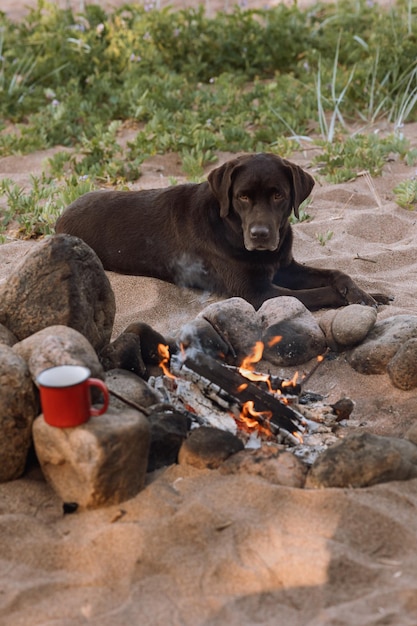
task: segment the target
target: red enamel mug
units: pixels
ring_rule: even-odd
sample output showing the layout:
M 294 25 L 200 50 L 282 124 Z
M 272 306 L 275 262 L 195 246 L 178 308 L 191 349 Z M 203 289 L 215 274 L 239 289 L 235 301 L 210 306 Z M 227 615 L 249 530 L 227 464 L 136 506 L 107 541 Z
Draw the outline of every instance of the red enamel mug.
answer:
M 109 402 L 108 390 L 104 382 L 91 376 L 91 372 L 87 367 L 78 365 L 61 365 L 46 369 L 40 373 L 36 379 L 40 392 L 41 405 L 44 418 L 47 423 L 55 427 L 68 428 L 83 424 L 92 416 L 102 415 L 107 410 Z M 90 388 L 95 387 L 100 390 L 103 398 L 103 405 L 99 408 L 94 408 L 91 403 Z

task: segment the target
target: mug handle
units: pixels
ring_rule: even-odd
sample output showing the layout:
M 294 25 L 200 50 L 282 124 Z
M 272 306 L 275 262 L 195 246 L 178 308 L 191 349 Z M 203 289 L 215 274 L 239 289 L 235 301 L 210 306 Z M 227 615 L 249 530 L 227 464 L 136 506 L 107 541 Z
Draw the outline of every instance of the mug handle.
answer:
M 90 378 L 86 381 L 89 387 L 98 387 L 102 393 L 103 397 L 103 406 L 98 409 L 94 408 L 95 407 L 90 407 L 90 416 L 97 416 L 101 415 L 106 412 L 109 404 L 109 395 L 107 387 L 103 381 L 99 379 L 94 378 Z

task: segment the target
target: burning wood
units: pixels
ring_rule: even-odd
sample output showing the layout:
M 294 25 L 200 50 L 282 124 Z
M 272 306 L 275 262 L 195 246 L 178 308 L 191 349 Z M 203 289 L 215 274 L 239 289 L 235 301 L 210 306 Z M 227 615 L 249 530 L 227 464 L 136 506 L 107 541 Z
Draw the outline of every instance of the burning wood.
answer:
M 294 409 L 269 392 L 262 389 L 239 372 L 226 367 L 214 359 L 198 351 L 193 357 L 187 356 L 183 364 L 186 367 L 217 386 L 229 396 L 230 406 L 239 406 L 241 410 L 249 402 L 252 408 L 251 415 L 260 425 L 269 429 L 272 434 L 276 434 L 282 429 L 290 433 L 299 432 L 303 429 L 302 424 L 304 420 L 303 416 Z
M 238 370 L 240 374 L 249 380 L 258 383 L 264 383 L 269 392 L 273 394 L 278 394 L 285 393 L 286 389 L 291 390 L 295 395 L 299 395 L 301 388 L 297 383 L 298 373 L 296 372 L 291 380 L 287 380 L 268 374 L 262 374 L 255 371 L 254 366 L 257 363 L 262 359 L 264 347 L 263 342 L 259 341 L 254 345 L 252 352 L 244 358 Z M 279 335 L 269 342 L 270 346 L 274 341 L 277 342 L 282 339 Z
M 289 405 L 290 396 L 285 395 L 284 388 L 298 393 L 300 389 L 295 380 L 287 381 L 269 375 L 255 372 L 254 364 L 261 360 L 264 346 L 262 342 L 258 342 L 251 353 L 244 360 L 239 368 L 228 366 L 201 352 L 196 352 L 192 355 L 183 353 L 170 359 L 168 346 L 159 345 L 158 350 L 161 359 L 160 366 L 165 376 L 176 381 L 172 383 L 181 386 L 181 379 L 190 380 L 195 383 L 204 396 L 223 411 L 233 416 L 238 428 L 250 433 L 254 431 L 265 436 L 274 437 L 281 432 L 285 433 L 294 443 L 298 441 L 297 435 L 301 438 L 300 432 L 304 431 L 305 421 L 301 413 Z M 184 402 L 184 409 L 192 409 L 193 402 Z M 182 384 L 181 394 L 189 395 Z
M 262 359 L 263 343 L 258 343 L 239 368 L 222 363 L 202 352 L 183 352 L 170 358 L 168 346 L 159 346 L 163 376 L 152 377 L 148 382 L 159 392 L 164 402 L 181 411 L 187 413 L 195 427 L 204 425 L 214 427 L 237 434 L 244 440 L 247 447 L 258 447 L 265 438 L 274 442 L 289 444 L 293 452 L 307 464 L 311 464 L 326 447 L 338 439 L 333 430 L 339 419 L 349 418 L 349 412 L 340 417 L 332 406 L 321 402 L 322 396 L 315 397 L 305 405 L 302 399 L 319 395 L 312 392 L 301 392 L 301 387 L 311 376 L 326 356 L 319 357 L 311 371 L 302 377 L 300 384 L 297 373 L 290 381 L 272 375 L 256 372 L 253 365 Z

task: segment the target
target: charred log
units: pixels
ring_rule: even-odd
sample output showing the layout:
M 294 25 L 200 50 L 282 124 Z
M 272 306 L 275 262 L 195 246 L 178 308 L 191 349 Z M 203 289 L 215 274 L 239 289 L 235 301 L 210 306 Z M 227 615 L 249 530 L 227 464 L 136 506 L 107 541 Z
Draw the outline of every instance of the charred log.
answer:
M 261 415 L 256 417 L 260 424 L 267 425 L 273 434 L 277 434 L 281 429 L 291 433 L 303 431 L 303 416 L 293 408 L 283 402 L 275 395 L 262 389 L 256 384 L 250 381 L 237 371 L 229 368 L 212 358 L 200 352 L 196 352 L 192 357 L 188 355 L 182 366 L 187 368 L 217 387 L 221 391 L 220 396 L 225 403 L 241 406 L 248 401 L 253 401 L 255 410 Z M 266 418 L 263 414 L 269 414 Z

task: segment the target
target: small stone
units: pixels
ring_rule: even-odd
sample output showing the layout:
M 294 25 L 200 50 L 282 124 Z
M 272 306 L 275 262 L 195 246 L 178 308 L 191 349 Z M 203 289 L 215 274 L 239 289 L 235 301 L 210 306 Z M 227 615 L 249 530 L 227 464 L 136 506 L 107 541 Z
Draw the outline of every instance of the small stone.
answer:
M 283 296 L 265 301 L 258 312 L 264 331 L 262 337 L 264 347 L 263 358 L 273 364 L 283 366 L 300 365 L 323 353 L 327 347 L 324 335 L 316 320 L 308 309 L 296 298 L 289 296 Z
M 27 362 L 31 374 L 34 380 L 45 369 L 60 365 L 83 365 L 89 369 L 92 377 L 104 379 L 104 373 L 95 351 L 89 342 L 81 333 L 74 329 L 66 326 L 52 326 L 43 329 L 14 345 L 12 349 Z
M 105 382 L 110 392 L 112 404 L 121 408 L 126 408 L 126 403 L 121 398 L 136 405 L 137 407 L 146 408 L 161 402 L 161 399 L 157 392 L 148 385 L 142 378 L 131 372 L 121 369 L 114 369 L 105 373 Z
M 410 339 L 403 344 L 388 364 L 387 369 L 392 384 L 396 387 L 403 390 L 409 390 L 417 387 L 417 338 Z
M 266 300 L 258 310 L 258 316 L 263 327 L 265 329 L 272 325 L 276 324 L 285 320 L 290 320 L 301 317 L 310 318 L 315 319 L 301 301 L 294 297 L 290 296 L 282 296 Z
M 319 321 L 319 325 L 321 329 L 325 336 L 326 342 L 328 346 L 331 350 L 337 350 L 337 345 L 332 333 L 332 323 L 338 310 L 330 309 L 323 313 L 320 317 Z
M 0 344 L 0 483 L 18 478 L 23 474 L 28 454 L 32 441 L 32 423 L 38 411 L 38 404 L 35 393 L 35 387 L 32 381 L 27 365 L 23 359 L 14 352 L 12 348 L 4 344 Z
M 147 471 L 150 472 L 165 466 L 177 463 L 179 450 L 182 444 L 186 438 L 190 427 L 190 419 L 183 414 L 174 410 L 169 411 L 162 411 L 151 413 L 149 417 L 151 428 L 151 440 L 148 465 Z
M 241 440 L 230 432 L 210 427 L 201 427 L 191 431 L 190 435 L 183 443 L 179 451 L 178 460 L 178 464 L 186 464 L 201 469 L 213 469 L 218 468 L 223 461 L 231 455 L 243 449 L 243 444 Z
M 131 372 L 143 377 L 146 371 L 146 367 L 142 358 L 140 337 L 135 334 L 123 332 L 117 339 L 110 344 L 104 347 L 99 354 L 99 358 L 104 370 L 121 369 Z
M 278 448 L 274 446 L 264 446 L 254 450 L 243 450 L 231 456 L 220 466 L 219 471 L 224 474 L 228 474 L 245 473 L 262 477 L 269 482 L 274 484 L 297 488 L 302 488 L 305 482 L 307 471 L 307 466 L 290 452 Z
M 198 318 L 186 324 L 176 333 L 175 338 L 177 343 L 182 346 L 184 350 L 188 351 L 191 349 L 199 350 L 215 358 L 226 358 L 231 357 L 231 346 L 226 342 L 206 319 L 201 318 Z
M 141 354 L 145 365 L 159 365 L 161 358 L 157 347 L 161 344 L 165 344 L 169 343 L 166 338 L 148 324 L 140 322 L 133 322 L 124 331 L 124 333 L 135 334 L 140 338 Z
M 33 423 L 33 434 L 36 453 L 45 477 L 64 502 L 77 504 L 79 508 L 88 509 L 117 504 L 133 497 L 144 487 L 150 440 L 150 426 L 145 416 L 138 411 L 128 408 L 121 410 L 111 406 L 104 415 L 93 417 L 86 423 L 75 428 L 56 428 L 46 423 L 42 414 Z
M 417 477 L 417 446 L 408 440 L 390 437 L 384 437 L 364 432 L 359 432 L 348 436 L 323 452 L 313 464 L 307 477 L 306 488 L 343 487 L 363 487 L 385 482 L 397 480 L 406 480 Z
M 377 312 L 375 308 L 352 303 L 351 305 L 337 310 L 331 325 L 331 331 L 334 339 L 337 344 L 343 347 L 350 347 L 358 344 L 364 340 L 376 323 L 377 316 Z
M 231 345 L 237 356 L 238 365 L 245 356 L 249 354 L 256 342 L 260 339 L 262 330 L 258 314 L 250 303 L 243 299 L 238 297 L 233 297 L 222 301 L 213 303 L 198 314 L 197 319 L 204 319 L 210 323 L 227 343 Z
M 266 333 L 261 337 L 264 344 L 263 358 L 273 364 L 281 366 L 291 366 L 303 364 L 324 353 L 327 347 L 324 335 L 318 325 L 306 325 L 301 321 L 297 319 L 293 320 L 286 320 L 269 327 Z
M 344 397 L 340 399 L 335 403 L 330 405 L 334 412 L 337 417 L 336 420 L 338 422 L 349 419 L 352 412 L 355 406 L 355 404 L 350 398 Z

